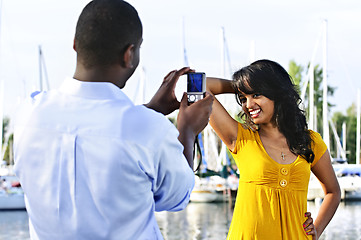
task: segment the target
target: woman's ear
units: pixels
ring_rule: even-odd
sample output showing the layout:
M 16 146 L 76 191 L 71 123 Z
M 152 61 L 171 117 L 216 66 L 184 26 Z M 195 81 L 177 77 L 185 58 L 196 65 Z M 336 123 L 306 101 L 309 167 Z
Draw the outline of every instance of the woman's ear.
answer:
M 123 67 L 128 68 L 133 68 L 134 66 L 133 67 L 134 50 L 135 47 L 134 44 L 130 44 L 126 49 L 122 58 Z

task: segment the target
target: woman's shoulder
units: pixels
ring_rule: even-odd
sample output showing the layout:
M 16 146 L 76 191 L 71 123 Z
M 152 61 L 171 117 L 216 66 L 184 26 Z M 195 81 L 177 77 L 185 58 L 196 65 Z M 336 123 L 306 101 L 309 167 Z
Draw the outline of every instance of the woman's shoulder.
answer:
M 238 138 L 240 138 L 240 136 L 243 136 L 244 139 L 246 136 L 252 136 L 254 137 L 257 133 L 258 135 L 258 129 L 256 127 L 248 126 L 246 124 L 239 122 L 238 123 Z
M 324 142 L 321 135 L 317 132 L 310 129 L 308 130 L 311 138 L 314 143 L 317 144 L 324 143 Z
M 326 151 L 327 150 L 327 146 L 323 140 L 321 135 L 319 133 L 312 130 L 309 130 L 312 141 L 311 146 L 312 150 L 314 154 L 315 155 L 314 160 L 311 166 L 312 167 L 314 166 Z
M 238 123 L 238 128 L 236 144 L 235 148 L 233 152 L 234 154 L 238 152 L 239 152 L 240 149 L 248 143 L 246 142 L 252 141 L 256 141 L 257 136 L 258 132 L 257 130 L 253 130 L 251 129 L 247 126 L 239 122 Z

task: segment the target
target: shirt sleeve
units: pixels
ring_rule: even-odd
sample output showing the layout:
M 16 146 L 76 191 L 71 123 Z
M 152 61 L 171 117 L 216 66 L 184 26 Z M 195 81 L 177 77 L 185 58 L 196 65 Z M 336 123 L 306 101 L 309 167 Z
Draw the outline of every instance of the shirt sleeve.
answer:
M 179 211 L 184 209 L 187 205 L 194 186 L 194 174 L 183 154 L 183 145 L 178 140 L 178 132 L 174 126 L 172 126 L 164 137 L 162 142 L 159 144 L 156 158 L 158 158 L 158 164 L 156 172 L 157 176 L 153 184 L 153 188 L 155 204 L 155 211 Z
M 314 159 L 311 165 L 311 168 L 316 165 L 316 164 L 326 151 L 327 150 L 327 146 L 324 142 L 320 134 L 311 130 L 310 130 L 312 141 L 313 139 L 312 148 L 312 149 L 315 155 Z
M 249 129 L 247 129 L 240 123 L 238 123 L 237 137 L 235 149 L 234 148 L 233 152 L 229 149 L 232 154 L 232 155 L 236 155 L 239 151 L 241 151 L 244 145 L 249 141 L 255 141 L 255 132 Z

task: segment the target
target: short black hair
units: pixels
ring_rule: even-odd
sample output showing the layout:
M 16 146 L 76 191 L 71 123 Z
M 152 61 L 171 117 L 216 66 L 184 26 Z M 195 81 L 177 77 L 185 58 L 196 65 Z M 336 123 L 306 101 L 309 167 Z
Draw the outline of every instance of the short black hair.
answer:
M 142 36 L 142 25 L 137 12 L 135 8 L 125 1 L 119 0 L 94 0 L 85 6 L 85 7 L 79 17 L 76 28 L 75 39 L 75 43 L 78 59 L 87 68 L 95 66 L 108 66 L 118 62 L 120 57 L 131 44 L 136 45 L 140 40 Z

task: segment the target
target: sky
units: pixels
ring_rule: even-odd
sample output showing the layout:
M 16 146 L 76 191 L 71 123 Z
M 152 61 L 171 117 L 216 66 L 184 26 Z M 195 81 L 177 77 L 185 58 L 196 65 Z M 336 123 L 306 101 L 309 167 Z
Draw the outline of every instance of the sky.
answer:
M 160 85 L 165 75 L 172 70 L 184 67 L 183 45 L 185 45 L 189 64 L 194 70 L 204 72 L 209 76 L 230 78 L 233 72 L 255 60 L 267 58 L 278 62 L 287 70 L 290 59 L 306 67 L 315 52 L 315 64 L 323 64 L 323 47 L 321 37 L 323 22 L 327 19 L 327 62 L 328 84 L 336 89 L 333 97 L 328 100 L 335 105 L 330 112 L 340 111 L 344 113 L 356 101 L 357 89 L 361 87 L 360 75 L 361 63 L 361 1 L 357 0 L 336 1 L 332 0 L 251 0 L 226 0 L 222 1 L 202 0 L 132 0 L 127 1 L 136 8 L 143 23 L 143 43 L 141 49 L 141 64 L 127 84 L 124 90 L 129 97 L 139 103 L 141 98 L 135 99 L 142 78 L 145 84 L 144 102 L 148 102 Z M 4 90 L 4 115 L 13 118 L 19 102 L 33 91 L 39 89 L 39 45 L 42 50 L 50 88 L 57 88 L 65 78 L 73 75 L 75 68 L 76 54 L 72 48 L 76 22 L 81 10 L 90 1 L 78 0 L 0 0 L 0 83 Z M 228 49 L 229 60 L 222 66 L 222 27 Z M 185 90 L 185 78 L 181 78 L 177 87 L 177 97 Z M 222 69 L 224 65 L 226 69 L 224 75 Z

